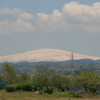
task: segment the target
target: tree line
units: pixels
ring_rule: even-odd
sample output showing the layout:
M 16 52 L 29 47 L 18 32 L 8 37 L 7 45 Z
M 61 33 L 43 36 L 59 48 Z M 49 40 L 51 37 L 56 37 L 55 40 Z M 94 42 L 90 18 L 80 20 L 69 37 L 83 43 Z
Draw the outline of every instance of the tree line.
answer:
M 17 72 L 21 73 L 26 72 L 32 75 L 35 75 L 36 74 L 36 70 L 35 67 L 38 66 L 42 65 L 43 66 L 48 66 L 49 68 L 49 69 L 53 70 L 57 73 L 60 74 L 69 75 L 71 70 L 70 71 L 71 67 L 70 69 L 71 64 L 70 63 L 72 62 L 68 61 L 70 62 L 64 61 L 60 62 L 25 62 L 11 63 L 14 67 L 16 69 L 16 73 Z M 74 65 L 73 71 L 77 74 L 81 74 L 79 73 L 84 70 L 88 70 L 93 71 L 100 72 L 100 68 L 99 65 L 100 67 L 100 62 L 98 61 L 99 62 L 95 61 L 92 61 L 94 62 L 87 60 L 83 61 L 85 60 L 75 60 L 77 61 L 73 61 Z
M 77 89 L 82 89 L 86 92 L 95 92 L 99 91 L 100 87 L 100 74 L 99 72 L 95 72 L 87 70 L 82 71 L 79 75 L 77 75 L 74 73 L 72 73 L 69 75 L 58 74 L 56 73 L 48 67 L 46 66 L 38 66 L 35 68 L 37 73 L 36 74 L 32 76 L 29 74 L 25 72 L 23 73 L 17 73 L 14 67 L 10 64 L 7 62 L 5 62 L 2 64 L 2 68 L 0 70 L 0 80 L 5 82 L 6 83 L 4 87 L 8 92 L 21 90 L 32 91 L 40 91 L 42 93 L 52 93 L 54 91 L 75 91 Z M 0 82 L 0 85 L 2 85 L 2 82 Z

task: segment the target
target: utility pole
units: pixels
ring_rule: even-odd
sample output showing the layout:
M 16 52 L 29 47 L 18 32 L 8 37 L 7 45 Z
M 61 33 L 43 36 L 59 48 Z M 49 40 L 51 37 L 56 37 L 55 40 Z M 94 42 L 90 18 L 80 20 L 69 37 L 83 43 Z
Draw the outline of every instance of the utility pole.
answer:
M 70 62 L 71 60 L 70 67 L 70 79 L 71 77 L 70 86 L 70 91 L 72 91 L 73 85 L 73 81 L 72 80 L 74 73 L 74 62 L 73 58 L 74 60 L 73 55 L 73 51 L 71 54 L 71 58 Z
M 70 70 L 70 74 L 73 74 L 74 72 L 74 66 L 73 55 L 73 51 L 71 54 L 71 65 Z

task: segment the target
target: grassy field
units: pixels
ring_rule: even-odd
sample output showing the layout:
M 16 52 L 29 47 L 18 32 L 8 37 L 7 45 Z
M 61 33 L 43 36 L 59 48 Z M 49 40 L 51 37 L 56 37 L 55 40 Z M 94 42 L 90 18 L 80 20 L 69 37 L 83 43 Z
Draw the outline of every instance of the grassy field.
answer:
M 100 100 L 100 95 L 95 95 L 87 94 L 83 95 L 83 98 L 72 98 L 69 94 L 68 92 L 55 92 L 52 94 L 45 94 L 47 93 L 40 95 L 41 94 L 37 94 L 33 92 L 13 92 L 9 93 L 5 91 L 1 91 L 0 94 L 0 100 Z

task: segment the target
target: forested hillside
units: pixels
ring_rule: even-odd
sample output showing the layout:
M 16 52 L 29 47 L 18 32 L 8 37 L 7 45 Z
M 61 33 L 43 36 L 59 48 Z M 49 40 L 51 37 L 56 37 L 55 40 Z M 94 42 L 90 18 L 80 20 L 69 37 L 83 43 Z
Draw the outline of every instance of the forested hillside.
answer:
M 98 61 L 96 61 L 89 59 L 82 59 L 80 60 L 74 60 L 73 62 L 73 66 L 71 70 L 71 62 L 71 61 L 54 62 L 23 62 L 15 63 L 11 63 L 15 68 L 18 73 L 21 73 L 26 72 L 32 75 L 35 75 L 36 73 L 35 67 L 40 66 L 47 66 L 51 69 L 50 70 L 57 72 L 56 73 L 67 75 L 71 73 L 69 72 L 73 71 L 75 74 L 79 74 L 81 72 L 79 71 L 88 70 L 93 71 L 100 72 L 100 63 L 99 59 Z

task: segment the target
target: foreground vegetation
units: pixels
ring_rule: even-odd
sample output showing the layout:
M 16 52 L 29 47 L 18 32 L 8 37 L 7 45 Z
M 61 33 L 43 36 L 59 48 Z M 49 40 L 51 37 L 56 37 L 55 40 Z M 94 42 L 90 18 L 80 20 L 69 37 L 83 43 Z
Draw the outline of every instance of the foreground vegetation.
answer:
M 9 92 L 4 91 L 0 92 L 0 100 L 100 100 L 100 95 L 85 94 L 80 94 L 82 95 L 78 94 L 75 95 L 75 91 L 74 93 L 66 92 L 55 92 L 52 94 L 48 94 L 46 93 L 41 95 L 32 91 L 32 92 L 19 91 L 15 92 Z M 82 98 L 80 98 L 79 95 L 82 96 L 84 97 Z
M 14 67 L 10 64 L 6 62 L 5 61 L 2 65 L 0 77 L 0 87 L 1 91 L 2 89 L 4 90 L 0 92 L 0 96 L 1 100 L 10 100 L 26 99 L 26 100 L 30 98 L 30 100 L 35 98 L 35 100 L 36 100 L 37 97 L 37 100 L 44 100 L 48 99 L 48 98 L 53 100 L 57 99 L 61 99 L 62 98 L 64 100 L 64 98 L 67 98 L 69 100 L 74 100 L 71 98 L 99 98 L 100 100 L 100 73 L 96 72 L 90 71 L 85 70 L 83 71 L 78 75 L 72 72 L 69 76 L 67 75 L 58 74 L 51 70 L 46 66 L 37 66 L 35 70 L 36 70 L 37 73 L 33 76 L 30 76 L 32 75 L 25 73 L 27 72 L 21 73 L 17 73 Z

